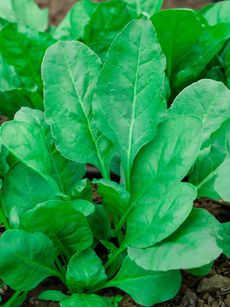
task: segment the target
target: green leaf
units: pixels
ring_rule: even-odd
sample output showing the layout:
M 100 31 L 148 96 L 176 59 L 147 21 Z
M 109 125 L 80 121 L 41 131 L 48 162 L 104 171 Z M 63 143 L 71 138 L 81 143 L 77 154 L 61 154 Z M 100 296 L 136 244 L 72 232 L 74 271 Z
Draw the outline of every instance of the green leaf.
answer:
M 175 99 L 171 107 L 168 109 L 167 113 L 169 116 L 176 115 L 193 115 L 198 117 L 202 120 L 203 126 L 203 130 L 202 143 L 203 147 L 206 147 L 210 141 L 211 134 L 221 127 L 221 126 L 225 120 L 229 119 L 230 115 L 230 111 L 229 107 L 230 101 L 230 91 L 225 85 L 220 82 L 215 81 L 207 79 L 204 79 L 192 84 L 184 89 Z M 210 101 L 210 94 L 213 97 Z
M 45 56 L 42 67 L 43 77 L 45 89 L 45 107 L 47 120 L 51 124 L 53 133 L 56 139 L 56 144 L 58 149 L 66 157 L 71 160 L 81 163 L 90 163 L 98 167 L 106 178 L 108 175 L 108 170 L 111 157 L 111 147 L 107 140 L 99 132 L 96 128 L 94 118 L 92 111 L 92 97 L 96 81 L 101 67 L 101 63 L 97 56 L 86 46 L 79 42 L 61 42 L 55 45 L 48 50 Z
M 230 160 L 228 159 L 223 163 L 222 163 L 218 170 L 218 172 L 214 185 L 214 189 L 220 197 L 221 198 L 226 201 L 230 201 Z
M 130 194 L 126 191 L 124 187 L 123 187 L 117 183 L 109 180 L 103 179 L 98 179 L 100 180 L 96 180 L 92 181 L 97 185 L 97 191 L 100 195 L 102 198 L 102 202 L 106 207 L 108 211 L 119 216 L 122 216 L 128 208 L 129 201 L 130 197 Z
M 41 232 L 47 235 L 52 241 L 59 254 L 64 254 L 70 257 L 74 252 L 83 250 L 91 246 L 93 239 L 92 233 L 90 229 L 86 219 L 82 213 L 78 212 L 72 207 L 71 203 L 59 200 L 52 200 L 44 202 L 38 205 L 33 209 L 26 212 L 23 216 L 21 221 L 20 228 L 32 232 Z
M 73 198 L 79 199 L 80 198 L 86 200 L 91 201 L 93 197 L 93 188 L 91 182 L 86 178 L 76 182 L 69 193 L 69 195 Z
M 72 200 L 71 203 L 72 207 L 77 211 L 81 213 L 85 216 L 88 216 L 92 214 L 95 210 L 95 205 L 91 202 L 87 200 L 81 199 L 75 199 L 77 200 Z
M 86 290 L 92 290 L 102 286 L 105 282 L 107 278 L 104 268 L 100 259 L 94 251 L 90 249 L 84 251 L 76 253 L 70 260 L 68 266 L 66 276 L 67 284 L 69 288 L 72 292 L 82 292 Z
M 178 183 L 173 187 L 155 203 L 152 202 L 151 194 L 149 197 L 149 202 L 142 205 L 137 206 L 130 215 L 127 222 L 128 226 L 126 236 L 126 244 L 134 247 L 145 248 L 155 244 L 166 238 L 174 232 L 186 220 L 192 209 L 193 205 L 193 201 L 196 197 L 196 188 L 189 184 L 185 183 Z
M 43 233 L 35 233 L 31 234 L 21 230 L 8 230 L 1 235 L 0 242 L 0 248 L 1 252 L 0 263 L 0 277 L 4 282 L 6 284 L 15 290 L 22 291 L 28 291 L 36 287 L 41 281 L 50 276 L 58 276 L 58 274 L 55 270 L 54 265 L 54 261 L 55 257 L 54 250 L 52 243 Z
M 93 233 L 94 237 L 99 240 L 109 240 L 111 236 L 111 223 L 110 217 L 105 208 L 103 205 L 96 205 L 95 208 L 95 212 L 89 216 L 88 217 L 88 221 Z
M 194 163 L 200 148 L 200 144 L 202 131 L 201 121 L 197 117 L 191 116 L 176 116 L 163 121 L 159 126 L 158 132 L 156 138 L 150 143 L 143 148 L 137 157 L 134 164 L 131 176 L 132 184 L 132 203 L 142 206 L 147 203 L 151 203 L 158 202 L 161 197 L 171 189 L 176 183 L 181 181 L 187 174 Z
M 226 24 L 217 24 L 219 25 L 203 27 L 203 32 L 194 46 L 189 49 L 187 53 L 186 52 L 182 58 L 181 56 L 180 62 L 177 66 L 177 75 L 172 77 L 173 82 L 173 86 L 176 90 L 181 89 L 187 85 L 199 79 L 207 65 L 208 65 L 215 55 L 216 55 L 220 52 L 230 37 L 230 27 Z
M 130 22 L 121 33 L 117 36 L 108 52 L 107 59 L 98 80 L 94 98 L 94 109 L 96 113 L 96 121 L 99 128 L 113 143 L 120 156 L 125 175 L 127 191 L 130 189 L 130 173 L 134 158 L 142 147 L 154 138 L 161 114 L 165 108 L 165 104 L 162 95 L 164 80 L 165 60 L 158 43 L 156 35 L 150 21 L 142 19 Z
M 16 22 L 20 24 L 21 25 L 25 25 L 29 26 L 35 30 L 40 31 L 45 31 L 48 27 L 48 9 L 40 9 L 34 0 L 1 0 L 0 7 L 0 17 L 5 19 L 11 22 Z
M 62 157 L 55 147 L 53 138 L 51 134 L 50 129 L 46 122 L 45 122 L 43 113 L 37 110 L 33 110 L 28 108 L 22 108 L 16 115 L 14 121 L 11 121 L 4 124 L 1 129 L 1 138 L 4 145 L 22 162 L 37 172 L 48 181 L 57 194 L 69 193 L 72 188 L 79 179 L 81 179 L 84 174 L 85 170 L 84 166 L 71 161 L 69 161 Z
M 230 9 L 230 2 L 228 1 L 225 1 L 221 2 L 210 5 L 207 6 L 202 9 L 201 12 L 207 20 L 210 25 L 215 25 L 221 23 L 225 23 L 229 24 L 230 22 L 230 13 L 229 15 Z
M 119 33 L 126 25 L 132 18 L 128 8 L 126 4 L 122 1 L 116 0 L 112 0 L 110 1 L 102 2 L 98 4 L 96 9 L 92 15 L 89 22 L 85 28 L 83 39 L 84 42 L 102 58 L 104 59 L 107 51 L 109 48 L 112 42 Z
M 0 112 L 10 118 L 13 118 L 14 114 L 23 106 L 39 109 L 43 109 L 43 105 L 41 97 L 39 93 L 37 92 L 30 91 L 23 88 L 18 88 L 9 90 L 5 91 L 1 91 L 0 89 Z
M 70 39 L 76 40 L 83 37 L 85 28 L 88 24 L 90 21 L 92 15 L 99 4 L 90 0 L 81 0 L 76 3 L 71 9 L 56 29 L 53 35 L 56 39 L 61 40 L 72 40 Z
M 217 258 L 223 250 L 218 246 L 217 241 L 220 237 L 221 224 L 209 213 L 203 209 L 193 209 L 192 213 L 176 232 L 166 239 L 152 247 L 145 249 L 129 248 L 128 251 L 130 258 L 135 261 L 138 265 L 147 270 L 164 271 L 182 269 L 191 269 L 203 266 L 208 264 Z
M 172 298 L 176 295 L 180 288 L 181 284 L 181 276 L 179 271 L 157 272 L 151 271 L 147 271 L 140 267 L 133 261 L 127 256 L 124 261 L 117 275 L 110 281 L 105 285 L 110 287 L 115 287 L 119 288 L 127 293 L 139 304 L 146 306 L 151 306 L 158 303 L 163 302 Z
M 110 299 L 93 294 L 73 294 L 73 295 L 66 299 L 60 302 L 60 306 L 63 307 L 77 307 L 75 306 L 82 307 L 111 307 L 113 306 L 110 300 Z
M 45 179 L 31 169 L 20 163 L 18 163 L 12 166 L 5 178 L 3 186 L 4 186 L 3 193 L 3 201 L 5 210 L 10 223 L 12 227 L 18 227 L 22 216 L 27 211 L 34 208 L 38 204 L 48 200 L 54 199 L 56 197 L 54 191 L 48 184 Z
M 67 298 L 69 297 L 60 291 L 58 290 L 47 290 L 42 292 L 41 292 L 38 297 L 39 300 L 44 300 L 48 301 L 48 300 L 52 301 L 56 301 L 58 302 Z
M 223 241 L 221 245 L 221 248 L 223 248 L 223 252 L 229 259 L 230 257 L 230 222 L 229 222 L 222 224 L 223 228 L 222 231 Z
M 133 18 L 135 18 L 139 15 L 142 14 L 146 14 L 149 16 L 151 16 L 160 10 L 164 0 L 153 0 L 155 1 L 149 0 L 126 0 L 123 2 L 127 3 L 128 7 Z
M 18 73 L 20 77 L 21 77 L 26 88 L 32 90 L 37 88 L 41 89 L 42 85 L 41 76 L 40 72 L 42 59 L 46 50 L 54 41 L 49 33 L 42 33 L 34 31 L 32 29 L 24 27 L 20 27 L 20 29 L 14 24 L 9 24 L 3 28 L 0 32 L 0 51 L 3 57 L 9 64 L 13 66 Z
M 216 191 L 216 181 L 218 177 L 219 182 L 223 180 L 225 181 L 221 182 L 226 184 L 230 177 L 227 172 L 226 166 L 228 166 L 230 157 L 230 120 L 226 120 L 222 125 L 217 131 L 213 133 L 210 139 L 210 148 L 204 151 L 201 154 L 197 160 L 194 168 L 189 178 L 190 182 L 197 186 L 198 192 L 199 197 L 208 197 L 217 199 L 221 198 L 218 195 L 218 188 Z M 219 189 L 223 192 L 223 187 Z M 224 167 L 226 170 L 223 171 Z
M 213 266 L 213 262 L 210 263 L 201 267 L 188 270 L 190 274 L 194 275 L 195 276 L 204 276 L 211 272 Z
M 178 63 L 180 62 L 181 58 L 195 43 L 199 37 L 202 32 L 202 29 L 205 25 L 205 20 L 199 12 L 194 11 L 190 9 L 172 9 L 168 10 L 164 10 L 152 16 L 151 20 L 156 30 L 161 47 L 167 59 L 167 70 L 169 78 L 176 71 Z

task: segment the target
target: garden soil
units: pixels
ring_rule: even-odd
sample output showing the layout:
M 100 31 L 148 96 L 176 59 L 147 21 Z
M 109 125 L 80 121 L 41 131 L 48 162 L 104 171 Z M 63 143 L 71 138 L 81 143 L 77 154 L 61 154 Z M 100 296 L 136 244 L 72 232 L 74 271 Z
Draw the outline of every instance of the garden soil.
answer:
M 212 271 L 206 277 L 194 277 L 187 273 L 183 273 L 183 281 L 181 289 L 177 296 L 174 299 L 162 304 L 154 305 L 158 307 L 209 307 L 230 307 L 230 260 L 223 256 L 221 256 L 214 264 Z M 56 307 L 60 304 L 53 302 L 49 302 L 39 301 L 38 298 L 39 293 L 45 290 L 52 289 L 60 290 L 66 293 L 66 289 L 64 287 L 58 280 L 52 279 L 47 279 L 31 292 L 27 300 L 22 306 L 23 307 L 39 306 L 40 307 Z M 50 24 L 58 24 L 72 5 L 77 1 L 74 0 L 37 0 L 37 1 L 41 7 L 50 7 Z M 203 199 L 196 202 L 194 206 L 205 208 L 213 213 L 222 223 L 230 220 L 230 204 L 215 202 L 205 199 Z M 199 8 L 209 3 L 207 0 L 166 0 L 164 7 L 166 8 L 179 7 L 188 7 Z M 124 295 L 123 301 L 119 304 L 119 307 L 135 307 L 140 305 L 134 303 L 128 295 Z M 0 291 L 1 295 L 3 293 L 3 298 L 7 299 L 12 295 L 12 291 L 5 286 Z M 112 289 L 102 294 L 107 296 L 123 294 L 122 292 Z M 0 229 L 0 236 L 4 228 Z M 97 196 L 95 200 L 99 200 Z

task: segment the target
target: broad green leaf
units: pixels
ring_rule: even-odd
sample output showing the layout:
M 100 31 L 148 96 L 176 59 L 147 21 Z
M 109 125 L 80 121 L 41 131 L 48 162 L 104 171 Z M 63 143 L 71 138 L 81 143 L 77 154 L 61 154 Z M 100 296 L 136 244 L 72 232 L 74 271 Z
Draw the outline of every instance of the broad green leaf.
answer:
M 71 203 L 59 200 L 52 200 L 44 202 L 38 205 L 33 209 L 26 212 L 23 216 L 20 224 L 20 228 L 32 232 L 41 232 L 47 235 L 52 241 L 59 254 L 66 254 L 69 258 L 74 252 L 83 250 L 91 246 L 93 239 L 92 233 L 90 229 L 86 219 L 82 213 L 78 212 L 72 207 Z
M 203 126 L 203 130 L 202 143 L 203 147 L 206 147 L 210 141 L 210 137 L 212 133 L 218 129 L 222 125 L 224 121 L 230 118 L 230 110 L 229 106 L 230 102 L 230 90 L 223 84 L 219 82 L 211 80 L 205 79 L 192 84 L 184 89 L 175 99 L 172 105 L 167 112 L 168 115 L 194 115 L 198 117 L 202 120 Z M 211 94 L 212 99 L 209 98 Z
M 221 247 L 223 248 L 223 252 L 229 259 L 230 257 L 230 222 L 229 222 L 222 224 L 223 228 L 222 233 L 223 239 L 223 243 L 222 241 Z
M 156 138 L 150 143 L 143 148 L 136 158 L 131 175 L 132 189 L 132 202 L 141 205 L 158 202 L 165 193 L 169 191 L 171 187 L 182 180 L 187 174 L 194 163 L 199 151 L 202 132 L 201 120 L 193 116 L 176 116 L 163 121 L 159 126 L 158 132 Z
M 154 14 L 159 11 L 162 5 L 164 0 L 126 0 L 123 2 L 127 3 L 129 9 L 132 16 L 135 18 L 139 15 L 142 14 L 148 14 L 146 15 L 151 16 Z
M 89 22 L 85 28 L 83 39 L 84 42 L 101 57 L 104 59 L 106 53 L 110 46 L 112 42 L 119 33 L 126 25 L 132 18 L 127 5 L 123 1 L 117 0 L 110 0 L 112 1 L 102 2 L 98 4 L 96 9 L 90 18 Z
M 181 284 L 181 276 L 179 271 L 157 272 L 151 271 L 147 271 L 140 267 L 133 261 L 127 256 L 124 261 L 117 275 L 110 281 L 105 285 L 110 287 L 115 287 L 119 288 L 127 293 L 139 304 L 146 306 L 154 306 L 152 305 L 168 300 L 176 295 L 180 288 Z
M 73 39 L 75 40 L 83 37 L 85 28 L 90 21 L 92 15 L 99 4 L 90 0 L 81 0 L 76 3 L 71 9 L 56 29 L 54 33 L 54 37 L 59 40 L 69 40 Z
M 108 53 L 106 62 L 100 75 L 98 80 L 94 98 L 94 109 L 96 113 L 96 122 L 99 128 L 113 143 L 120 156 L 125 175 L 127 191 L 130 189 L 130 173 L 134 158 L 142 147 L 154 138 L 161 115 L 165 108 L 165 103 L 162 95 L 164 80 L 165 60 L 159 46 L 155 32 L 149 20 L 140 19 L 142 20 L 131 21 L 125 28 L 116 38 L 111 46 Z
M 182 269 L 192 269 L 206 265 L 216 259 L 221 254 L 222 250 L 217 243 L 220 237 L 221 224 L 209 213 L 203 209 L 193 209 L 192 213 L 176 232 L 166 239 L 152 247 L 145 249 L 129 248 L 128 251 L 130 258 L 135 261 L 138 265 L 147 270 L 164 271 Z
M 119 216 L 122 216 L 128 208 L 130 196 L 130 194 L 125 190 L 126 189 L 117 183 L 109 180 L 103 179 L 98 179 L 100 180 L 96 180 L 92 181 L 97 185 L 97 191 L 102 198 L 102 202 L 106 207 L 108 211 Z
M 75 199 L 77 200 L 72 200 L 71 203 L 72 207 L 77 211 L 81 213 L 85 216 L 88 216 L 92 214 L 95 210 L 95 205 L 91 202 L 87 200 L 79 199 Z
M 56 301 L 58 302 L 67 298 L 69 297 L 60 291 L 58 290 L 47 290 L 42 292 L 41 292 L 38 297 L 39 300 L 45 300 Z
M 109 298 L 101 297 L 97 295 L 93 294 L 73 294 L 68 298 L 66 299 L 61 301 L 60 304 L 61 307 L 77 307 L 75 306 L 82 307 L 112 307 L 113 305 L 110 300 Z
M 54 250 L 52 243 L 43 233 L 30 233 L 20 230 L 8 230 L 1 235 L 0 242 L 0 248 L 1 252 L 0 263 L 0 277 L 4 282 L 6 284 L 15 290 L 22 291 L 28 291 L 36 287 L 41 281 L 50 276 L 58 276 L 58 274 L 54 267 L 54 261 L 55 257 Z
M 230 2 L 228 1 L 221 1 L 221 2 L 210 5 L 207 6 L 202 9 L 201 12 L 207 20 L 210 25 L 215 25 L 221 23 L 225 23 L 230 24 L 230 13 L 229 15 L 230 9 Z
M 18 227 L 21 218 L 25 212 L 36 207 L 36 205 L 45 201 L 53 199 L 56 197 L 53 190 L 45 180 L 45 179 L 31 169 L 20 163 L 17 163 L 10 169 L 4 180 L 3 188 L 3 201 L 5 210 L 10 223 L 12 227 Z
M 45 107 L 47 120 L 51 125 L 53 133 L 55 137 L 58 150 L 66 157 L 71 160 L 81 163 L 90 163 L 98 167 L 106 178 L 108 175 L 108 169 L 111 158 L 111 147 L 107 140 L 96 128 L 94 118 L 92 111 L 92 97 L 96 81 L 101 67 L 101 63 L 97 56 L 86 46 L 79 42 L 60 42 L 49 49 L 45 56 L 42 67 L 42 71 L 45 89 Z
M 51 134 L 50 129 L 46 122 L 45 122 L 43 113 L 40 111 L 27 108 L 22 108 L 16 115 L 14 121 L 11 121 L 4 124 L 1 129 L 1 138 L 4 145 L 22 162 L 37 172 L 46 179 L 53 188 L 57 194 L 69 193 L 76 182 L 84 176 L 85 168 L 83 165 L 70 161 L 69 161 L 62 157 L 55 147 L 53 138 Z
M 207 65 L 208 65 L 215 55 L 216 55 L 220 52 L 230 37 L 230 27 L 226 24 L 218 24 L 214 26 L 203 27 L 203 31 L 199 39 L 194 46 L 189 49 L 187 53 L 186 52 L 182 58 L 181 56 L 180 62 L 177 66 L 177 74 L 172 78 L 173 86 L 177 91 L 183 88 L 187 85 L 199 79 Z
M 220 198 L 218 195 L 218 190 L 216 190 L 216 181 L 218 177 L 219 182 L 223 180 L 222 184 L 223 183 L 228 184 L 226 182 L 230 180 L 230 176 L 226 172 L 227 169 L 223 171 L 229 163 L 230 157 L 230 120 L 226 120 L 222 125 L 217 131 L 213 133 L 209 140 L 210 148 L 203 151 L 197 160 L 194 168 L 190 175 L 189 181 L 198 187 L 198 196 L 201 197 Z M 219 191 L 223 191 L 223 188 Z
M 26 89 L 31 90 L 37 90 L 42 88 L 41 74 L 40 72 L 42 59 L 46 50 L 54 41 L 51 37 L 49 33 L 43 33 L 37 32 L 29 28 L 23 27 L 19 27 L 14 24 L 9 24 L 3 28 L 0 32 L 0 52 L 7 63 L 13 66 L 21 78 Z
M 38 6 L 34 0 L 1 0 L 0 5 L 0 17 L 5 19 L 11 22 L 16 22 L 21 25 L 25 25 L 29 26 L 35 30 L 40 31 L 44 31 L 47 29 L 48 25 L 48 9 L 45 9 L 41 10 Z
M 152 16 L 151 20 L 156 30 L 161 47 L 166 57 L 167 61 L 167 69 L 168 75 L 170 78 L 176 70 L 181 58 L 195 43 L 201 34 L 206 21 L 199 12 L 194 11 L 190 9 L 171 9 L 169 10 L 164 10 Z
M 193 205 L 193 201 L 196 197 L 196 188 L 189 184 L 185 183 L 178 183 L 173 187 L 164 195 L 162 195 L 160 199 L 153 202 L 151 199 L 151 195 L 149 195 L 149 202 L 142 205 L 137 206 L 130 215 L 127 222 L 128 226 L 126 236 L 126 244 L 134 247 L 145 248 L 155 244 L 166 238 L 174 232 L 186 220 L 192 209 Z
M 88 248 L 87 250 L 74 254 L 70 261 L 69 260 L 66 276 L 67 284 L 69 288 L 72 292 L 82 292 L 86 290 L 92 290 L 99 287 L 103 286 L 107 278 L 104 268 L 100 259 L 94 251 Z

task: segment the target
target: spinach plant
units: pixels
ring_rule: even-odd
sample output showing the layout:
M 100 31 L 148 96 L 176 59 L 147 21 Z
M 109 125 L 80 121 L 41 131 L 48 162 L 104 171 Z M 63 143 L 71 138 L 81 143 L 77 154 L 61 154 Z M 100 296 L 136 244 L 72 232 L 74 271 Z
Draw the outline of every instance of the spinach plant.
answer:
M 230 95 L 228 89 L 221 83 L 209 80 L 202 80 L 186 88 L 175 100 L 171 108 L 167 110 L 165 97 L 166 61 L 151 21 L 144 17 L 130 22 L 116 37 L 110 47 L 104 65 L 94 52 L 84 43 L 75 41 L 64 41 L 51 46 L 46 52 L 42 66 L 45 112 L 24 108 L 17 112 L 14 119 L 1 126 L 1 142 L 16 159 L 3 181 L 3 208 L 7 219 L 6 230 L 0 238 L 0 279 L 16 291 L 10 302 L 25 299 L 25 294 L 47 277 L 57 277 L 68 287 L 68 292 L 48 291 L 41 293 L 40 298 L 59 301 L 61 306 L 116 306 L 117 298 L 99 296 L 105 288 L 116 287 L 129 294 L 137 303 L 146 306 L 165 301 L 175 296 L 181 285 L 181 269 L 200 274 L 207 273 L 215 259 L 224 251 L 228 253 L 223 235 L 229 225 L 222 226 L 207 210 L 193 208 L 194 199 L 206 191 L 219 192 L 217 180 L 226 180 L 219 167 L 228 160 L 228 140 L 229 116 L 226 110 Z M 92 164 L 100 170 L 102 179 L 92 180 L 102 198 L 101 204 L 95 204 L 92 195 L 92 184 L 85 176 L 85 164 Z M 115 154 L 121 161 L 120 182 L 112 181 L 110 175 L 111 162 Z M 200 161 L 205 157 L 204 164 L 212 159 L 216 171 L 206 166 L 200 180 L 195 180 L 198 167 L 202 170 Z M 208 183 L 208 190 L 203 188 Z M 185 181 L 189 174 L 189 182 Z

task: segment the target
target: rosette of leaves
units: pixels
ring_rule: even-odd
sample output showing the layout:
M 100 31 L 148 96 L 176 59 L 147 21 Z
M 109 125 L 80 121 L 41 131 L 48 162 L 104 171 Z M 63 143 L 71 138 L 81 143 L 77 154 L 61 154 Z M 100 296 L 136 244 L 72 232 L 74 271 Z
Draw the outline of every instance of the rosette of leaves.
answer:
M 14 120 L 4 124 L 1 129 L 1 139 L 4 146 L 20 161 L 12 167 L 3 183 L 4 188 L 3 199 L 4 208 L 12 229 L 6 231 L 0 239 L 0 278 L 19 293 L 30 290 L 48 276 L 55 276 L 61 279 L 71 293 L 70 297 L 58 291 L 49 291 L 41 294 L 41 298 L 59 301 L 61 306 L 116 306 L 117 300 L 100 297 L 97 291 L 111 287 L 116 287 L 126 292 L 139 304 L 148 306 L 165 301 L 175 296 L 181 285 L 181 269 L 201 274 L 211 268 L 211 263 L 223 252 L 222 225 L 206 210 L 193 208 L 193 202 L 200 188 L 196 181 L 186 182 L 186 177 L 202 154 L 212 147 L 212 140 L 228 126 L 222 117 L 215 125 L 204 116 L 200 107 L 200 114 L 177 114 L 175 106 L 180 101 L 186 108 L 194 98 L 194 91 L 202 101 L 204 88 L 209 89 L 209 94 L 222 101 L 222 92 L 215 92 L 208 79 L 187 88 L 177 97 L 172 108 L 166 114 L 166 102 L 164 98 L 166 61 L 159 44 L 156 33 L 150 20 L 145 18 L 130 22 L 114 40 L 107 54 L 104 65 L 91 48 L 80 42 L 60 42 L 49 48 L 43 60 L 42 71 L 45 93 L 45 114 L 26 108 L 18 112 Z M 95 205 L 83 177 L 85 163 L 93 164 L 102 173 L 102 179 L 94 181 L 102 198 L 102 204 Z M 121 161 L 121 182 L 113 182 L 110 178 L 110 164 L 115 153 Z M 102 245 L 109 251 L 102 255 L 97 251 Z M 26 274 L 30 270 L 35 274 Z M 213 81 L 216 86 L 223 86 Z M 220 148 L 225 149 L 220 141 Z

